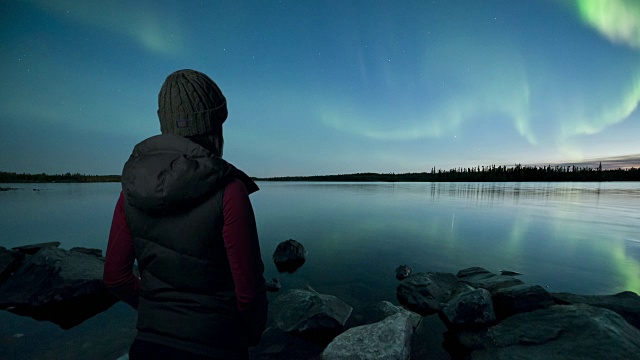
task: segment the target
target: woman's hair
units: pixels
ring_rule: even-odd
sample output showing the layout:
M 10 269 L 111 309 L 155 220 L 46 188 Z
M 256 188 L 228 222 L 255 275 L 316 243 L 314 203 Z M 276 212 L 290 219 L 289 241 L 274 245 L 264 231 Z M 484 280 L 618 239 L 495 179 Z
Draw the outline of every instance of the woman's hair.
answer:
M 213 154 L 219 157 L 222 157 L 223 151 L 224 139 L 221 131 L 215 133 L 209 134 L 202 134 L 187 136 L 187 138 L 208 150 Z

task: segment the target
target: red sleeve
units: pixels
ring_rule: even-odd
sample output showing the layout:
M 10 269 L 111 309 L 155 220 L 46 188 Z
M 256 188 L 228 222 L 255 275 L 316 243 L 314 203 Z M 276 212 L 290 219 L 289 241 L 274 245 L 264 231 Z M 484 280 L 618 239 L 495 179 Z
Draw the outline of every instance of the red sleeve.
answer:
M 122 191 L 115 207 L 106 254 L 103 279 L 105 285 L 113 294 L 136 309 L 138 304 L 138 297 L 140 285 L 140 279 L 133 272 L 133 267 L 135 259 L 135 254 L 133 242 L 133 238 L 127 223 L 124 211 L 124 197 Z
M 258 341 L 261 334 L 265 327 L 267 312 L 267 302 L 265 280 L 263 276 L 264 268 L 261 255 L 253 209 L 245 185 L 236 178 L 225 187 L 223 199 L 223 212 L 224 216 L 223 237 L 235 286 L 238 308 L 250 334 Z

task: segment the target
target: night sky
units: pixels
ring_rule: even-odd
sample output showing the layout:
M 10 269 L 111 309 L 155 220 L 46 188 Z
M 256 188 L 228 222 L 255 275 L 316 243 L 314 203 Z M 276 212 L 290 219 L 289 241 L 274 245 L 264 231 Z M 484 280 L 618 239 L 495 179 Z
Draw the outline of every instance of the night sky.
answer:
M 397 173 L 491 165 L 576 163 L 618 158 L 620 164 L 640 166 L 640 149 L 640 0 L 532 1 L 492 0 L 474 1 L 130 1 L 0 0 L 0 172 L 119 174 L 135 143 L 159 133 L 156 96 L 167 74 L 186 67 L 207 73 L 221 88 L 228 100 L 229 117 L 224 126 L 225 158 L 254 177 L 368 172 Z

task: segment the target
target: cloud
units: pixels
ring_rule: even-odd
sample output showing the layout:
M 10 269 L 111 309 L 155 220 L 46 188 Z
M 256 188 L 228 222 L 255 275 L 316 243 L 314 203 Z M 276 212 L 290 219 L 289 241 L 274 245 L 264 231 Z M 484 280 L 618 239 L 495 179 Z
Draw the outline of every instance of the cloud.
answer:
M 53 16 L 73 21 L 82 25 L 96 27 L 127 37 L 152 52 L 169 56 L 181 53 L 182 37 L 178 27 L 172 19 L 162 15 L 152 6 L 141 7 L 134 2 L 129 2 L 125 5 L 111 1 L 58 0 L 54 1 L 42 0 L 29 0 L 29 2 Z
M 640 48 L 640 3 L 636 0 L 578 0 L 577 4 L 577 9 L 582 20 L 588 25 L 594 28 L 607 38 L 613 42 L 625 44 L 631 47 Z

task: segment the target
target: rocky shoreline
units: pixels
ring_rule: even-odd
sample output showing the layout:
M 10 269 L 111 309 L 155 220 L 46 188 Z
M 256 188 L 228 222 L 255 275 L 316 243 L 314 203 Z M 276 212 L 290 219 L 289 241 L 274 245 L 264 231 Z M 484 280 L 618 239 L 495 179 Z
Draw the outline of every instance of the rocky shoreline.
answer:
M 578 295 L 567 293 L 549 293 L 542 286 L 522 283 L 515 272 L 493 273 L 479 267 L 463 269 L 456 274 L 432 272 L 413 272 L 406 266 L 400 266 L 395 273 L 398 281 L 396 297 L 400 306 L 384 300 L 375 306 L 375 316 L 356 326 L 348 326 L 353 307 L 332 294 L 320 294 L 312 288 L 292 289 L 276 294 L 270 304 L 270 326 L 265 332 L 261 344 L 251 350 L 252 359 L 421 359 L 429 356 L 429 348 L 424 345 L 424 334 L 435 331 L 442 332 L 442 345 L 451 359 L 510 359 L 539 358 L 580 359 L 640 359 L 640 296 L 629 291 L 613 295 Z M 0 247 L 0 308 L 18 314 L 53 322 L 66 330 L 111 307 L 117 300 L 106 291 L 102 282 L 104 259 L 100 250 L 83 248 L 59 249 L 59 243 L 46 243 L 7 249 Z M 305 262 L 307 253 L 298 241 L 288 240 L 274 252 L 274 263 L 281 272 L 293 272 Z M 270 291 L 279 291 L 280 285 L 276 278 L 270 281 Z M 434 315 L 439 319 L 444 326 L 434 327 Z
M 103 284 L 102 277 L 104 265 L 104 258 L 100 249 L 74 248 L 67 250 L 58 248 L 59 242 L 44 243 L 17 247 L 10 250 L 0 247 L 0 309 L 4 309 L 20 315 L 30 316 L 37 320 L 48 320 L 65 329 L 71 328 L 107 309 L 118 301 L 107 291 Z

